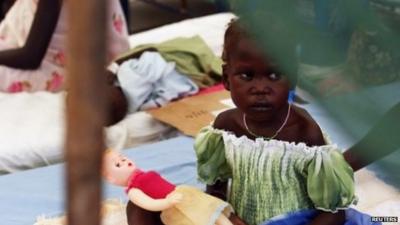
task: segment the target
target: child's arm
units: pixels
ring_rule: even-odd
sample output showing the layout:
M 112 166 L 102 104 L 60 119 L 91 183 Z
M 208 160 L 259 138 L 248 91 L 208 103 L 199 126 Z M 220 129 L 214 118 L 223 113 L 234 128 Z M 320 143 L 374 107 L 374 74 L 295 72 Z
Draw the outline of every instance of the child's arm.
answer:
M 336 213 L 327 212 L 323 211 L 319 211 L 318 215 L 311 221 L 310 225 L 343 225 L 345 221 L 345 214 L 343 210 L 340 210 Z M 311 146 L 321 146 L 326 144 L 321 130 L 317 123 L 313 123 L 309 124 L 306 134 L 307 138 L 305 142 Z
M 325 212 L 321 211 L 320 212 L 313 220 L 310 224 L 311 225 L 343 225 L 345 221 L 345 214 L 343 210 L 341 210 L 336 213 Z
M 31 26 L 25 45 L 20 48 L 0 51 L 0 65 L 22 69 L 37 69 L 41 64 L 46 52 L 56 26 L 59 16 L 62 4 L 62 0 L 39 0 L 36 13 Z
M 135 204 L 140 207 L 149 211 L 161 211 L 167 209 L 176 204 L 182 201 L 183 196 L 181 194 L 177 193 L 173 193 L 169 194 L 166 198 L 162 199 L 154 199 L 144 193 L 144 192 L 137 188 L 132 188 L 128 193 L 129 199 Z
M 234 225 L 247 225 L 241 218 L 236 215 L 237 214 L 232 213 L 229 218 L 230 222 Z
M 356 171 L 368 165 L 399 149 L 400 144 L 400 140 L 398 137 L 398 133 L 400 129 L 400 121 L 399 117 L 400 113 L 400 103 L 391 108 L 383 117 L 367 134 L 367 135 L 356 144 L 344 153 L 344 157 L 353 169 L 355 171 Z

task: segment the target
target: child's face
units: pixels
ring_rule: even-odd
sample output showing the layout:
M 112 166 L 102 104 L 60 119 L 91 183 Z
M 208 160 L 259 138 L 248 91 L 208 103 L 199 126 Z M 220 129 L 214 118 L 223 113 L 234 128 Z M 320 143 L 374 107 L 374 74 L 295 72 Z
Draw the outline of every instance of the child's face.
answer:
M 121 186 L 127 186 L 129 178 L 136 169 L 137 168 L 133 161 L 130 160 L 124 156 L 114 151 L 110 151 L 105 154 L 105 155 L 103 159 L 103 174 L 106 179 L 107 180 L 111 183 Z
M 277 113 L 283 112 L 287 102 L 290 85 L 287 77 L 281 74 L 276 66 L 264 57 L 263 55 L 250 40 L 242 39 L 229 51 L 228 63 L 224 66 L 224 83 L 226 88 L 230 90 L 232 99 L 235 104 L 241 111 L 245 113 L 248 118 L 259 121 L 273 119 Z

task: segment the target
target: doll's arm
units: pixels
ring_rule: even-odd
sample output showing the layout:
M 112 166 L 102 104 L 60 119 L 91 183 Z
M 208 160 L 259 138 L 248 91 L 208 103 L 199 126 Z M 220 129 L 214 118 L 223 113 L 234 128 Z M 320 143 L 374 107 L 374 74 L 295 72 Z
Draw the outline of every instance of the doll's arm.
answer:
M 160 199 L 155 199 L 149 196 L 139 189 L 135 188 L 132 188 L 128 193 L 129 199 L 135 204 L 140 207 L 149 211 L 161 211 L 169 208 L 178 203 L 182 200 L 183 196 L 181 194 L 177 193 L 173 193 L 169 194 L 166 198 Z

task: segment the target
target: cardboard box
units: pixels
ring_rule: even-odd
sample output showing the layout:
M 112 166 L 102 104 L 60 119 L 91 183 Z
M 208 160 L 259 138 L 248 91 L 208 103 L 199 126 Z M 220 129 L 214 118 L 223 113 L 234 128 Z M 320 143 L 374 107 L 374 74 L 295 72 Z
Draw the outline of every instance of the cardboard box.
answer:
M 195 136 L 201 128 L 210 124 L 215 119 L 216 113 L 232 107 L 232 104 L 227 103 L 230 99 L 230 95 L 228 91 L 222 90 L 213 93 L 190 97 L 185 98 L 176 102 L 172 102 L 163 107 L 146 111 L 149 113 L 155 118 L 176 128 L 185 134 L 191 136 Z

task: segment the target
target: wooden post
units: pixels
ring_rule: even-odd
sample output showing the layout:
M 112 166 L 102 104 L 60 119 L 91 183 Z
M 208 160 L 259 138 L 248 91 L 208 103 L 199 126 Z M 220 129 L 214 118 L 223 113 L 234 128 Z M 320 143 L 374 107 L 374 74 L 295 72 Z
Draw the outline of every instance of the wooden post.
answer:
M 68 16 L 69 32 L 67 61 L 68 65 L 67 112 L 67 136 L 66 148 L 67 172 L 66 176 L 67 192 L 67 219 L 69 225 L 81 225 L 85 224 L 96 225 L 100 224 L 101 178 L 101 167 L 102 153 L 104 149 L 103 138 L 103 128 L 106 118 L 106 107 L 107 103 L 106 82 L 104 70 L 105 60 L 105 24 L 106 0 L 63 0 L 68 8 Z

